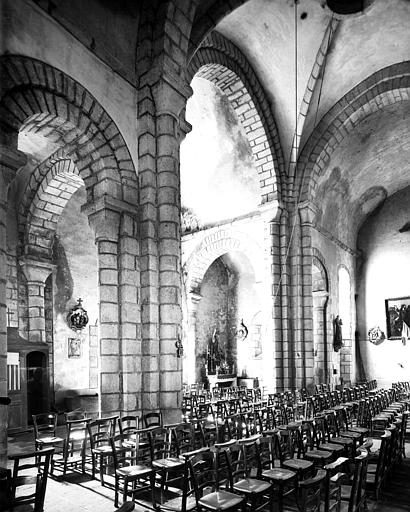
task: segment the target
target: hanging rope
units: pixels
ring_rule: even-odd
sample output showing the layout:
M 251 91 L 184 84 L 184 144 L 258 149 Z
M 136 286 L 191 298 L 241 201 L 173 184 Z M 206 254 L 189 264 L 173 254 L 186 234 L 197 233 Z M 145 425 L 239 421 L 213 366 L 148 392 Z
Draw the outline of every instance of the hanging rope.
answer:
M 294 5 L 294 39 L 295 43 L 294 50 L 294 59 L 295 77 L 294 81 L 295 91 L 295 135 L 294 139 L 295 171 L 295 177 L 299 154 L 298 118 L 298 32 L 297 28 L 298 12 L 298 7 L 299 0 L 295 0 Z M 295 231 L 297 219 L 296 213 L 301 199 L 305 177 L 305 168 L 302 174 L 297 200 L 295 204 L 295 213 L 286 249 L 285 256 L 276 290 L 273 299 L 273 304 L 275 304 L 278 297 L 284 274 L 284 269 L 288 260 L 289 254 Z M 334 32 L 333 28 L 334 14 L 332 13 L 327 45 L 323 65 L 323 69 L 316 107 L 314 124 L 313 129 L 316 127 L 318 113 L 321 97 L 326 67 L 328 53 L 330 45 Z M 297 281 L 296 285 L 298 286 L 298 272 L 296 277 Z

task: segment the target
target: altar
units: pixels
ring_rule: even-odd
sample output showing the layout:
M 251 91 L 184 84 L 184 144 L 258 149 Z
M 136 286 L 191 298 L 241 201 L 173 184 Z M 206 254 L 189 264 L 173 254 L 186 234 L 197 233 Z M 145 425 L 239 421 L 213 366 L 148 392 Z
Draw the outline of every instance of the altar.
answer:
M 215 387 L 232 387 L 237 386 L 237 376 L 234 374 L 216 374 L 212 375 L 207 375 L 209 382 L 209 386 L 211 390 Z

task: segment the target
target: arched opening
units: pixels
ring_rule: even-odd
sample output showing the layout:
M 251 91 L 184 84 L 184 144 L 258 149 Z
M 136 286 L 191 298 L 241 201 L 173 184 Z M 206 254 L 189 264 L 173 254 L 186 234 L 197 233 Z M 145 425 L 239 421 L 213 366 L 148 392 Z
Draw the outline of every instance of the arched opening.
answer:
M 260 375 L 262 344 L 262 320 L 260 296 L 260 283 L 256 282 L 252 266 L 248 258 L 240 252 L 230 251 L 214 259 L 204 273 L 197 296 L 196 312 L 189 320 L 189 328 L 193 335 L 194 350 L 190 358 L 186 359 L 185 364 L 195 366 L 195 372 L 189 372 L 197 382 L 211 388 L 216 386 L 233 385 L 243 379 L 250 383 Z
M 331 379 L 329 364 L 331 359 L 331 354 L 328 343 L 328 332 L 327 309 L 329 296 L 327 271 L 321 261 L 315 256 L 312 263 L 312 283 L 313 305 L 313 334 L 314 368 L 314 378 L 316 384 L 329 384 Z
M 19 56 L 7 55 L 0 58 L 1 74 L 5 76 L 0 103 L 2 128 L 28 157 L 26 165 L 19 169 L 9 191 L 13 203 L 8 214 L 12 221 L 7 224 L 8 287 L 13 301 L 9 300 L 8 349 L 27 350 L 28 345 L 49 354 L 49 400 L 47 407 L 55 404 L 60 408 L 66 408 L 65 400 L 68 390 L 74 390 L 76 394 L 99 394 L 99 402 L 83 407 L 98 415 L 103 406 L 106 412 L 118 412 L 126 401 L 120 392 L 119 379 L 126 383 L 131 371 L 118 375 L 119 359 L 125 355 L 110 349 L 126 330 L 113 332 L 112 325 L 126 324 L 135 335 L 140 320 L 136 306 L 139 271 L 133 264 L 130 269 L 120 257 L 121 241 L 135 238 L 134 215 L 137 202 L 137 177 L 129 151 L 115 123 L 93 96 L 78 83 L 60 71 L 42 62 Z M 71 329 L 67 321 L 67 316 L 80 297 L 89 315 L 89 325 L 80 333 Z M 123 271 L 133 279 L 127 299 L 127 307 L 136 309 L 132 319 L 125 308 L 119 309 L 119 296 L 127 284 L 120 277 Z M 137 243 L 127 249 L 127 254 L 138 254 Z M 103 358 L 116 360 L 116 364 L 98 364 Z M 27 414 L 21 414 L 20 428 L 27 424 Z M 25 72 L 12 73 L 16 66 Z M 104 401 L 105 394 L 110 395 L 110 401 Z M 119 383 L 113 391 L 112 381 Z M 137 391 L 135 384 L 129 395 Z M 97 339 L 105 348 L 100 350 Z M 74 346 L 81 350 L 69 351 Z
M 45 352 L 36 351 L 28 353 L 26 357 L 26 371 L 27 393 L 27 404 L 28 424 L 32 424 L 32 415 L 41 413 L 48 409 L 48 381 L 47 358 Z

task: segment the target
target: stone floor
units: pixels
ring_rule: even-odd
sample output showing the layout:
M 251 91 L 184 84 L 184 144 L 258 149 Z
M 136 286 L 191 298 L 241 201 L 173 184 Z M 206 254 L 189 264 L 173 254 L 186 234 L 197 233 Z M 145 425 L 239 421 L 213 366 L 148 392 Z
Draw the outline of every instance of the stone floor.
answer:
M 63 480 L 60 472 L 56 470 L 54 475 L 48 481 L 44 512 L 111 512 L 115 510 L 114 504 L 113 479 L 108 474 L 107 479 L 107 487 L 102 487 L 99 481 L 93 480 L 89 474 L 83 475 L 79 473 L 68 473 Z M 376 504 L 373 500 L 368 500 L 368 512 L 410 512 L 410 440 L 406 444 L 406 457 L 401 466 L 396 469 L 390 484 Z M 9 454 L 20 453 L 33 450 L 33 433 L 24 433 L 9 438 Z M 145 506 L 136 505 L 135 512 L 153 512 Z M 24 512 L 31 509 L 20 508 L 17 512 Z

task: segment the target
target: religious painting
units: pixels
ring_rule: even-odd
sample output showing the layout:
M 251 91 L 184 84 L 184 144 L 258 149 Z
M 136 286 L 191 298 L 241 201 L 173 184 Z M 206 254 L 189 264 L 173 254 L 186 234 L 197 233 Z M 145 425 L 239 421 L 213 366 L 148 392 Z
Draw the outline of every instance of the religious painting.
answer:
M 81 356 L 81 339 L 79 338 L 68 338 L 68 358 L 80 358 Z
M 388 339 L 397 339 L 408 338 L 410 333 L 410 297 L 399 297 L 385 300 L 387 331 L 387 335 Z

